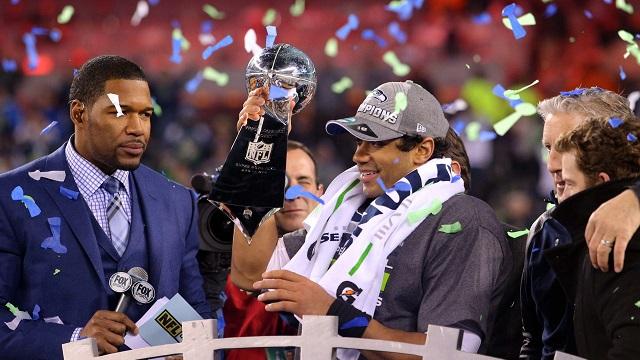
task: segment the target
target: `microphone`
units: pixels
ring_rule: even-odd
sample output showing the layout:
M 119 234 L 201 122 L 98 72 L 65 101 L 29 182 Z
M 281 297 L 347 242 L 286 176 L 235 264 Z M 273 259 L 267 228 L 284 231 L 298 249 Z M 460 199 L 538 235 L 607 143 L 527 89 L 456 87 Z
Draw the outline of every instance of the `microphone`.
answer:
M 110 277 L 109 284 L 110 287 L 114 292 L 121 293 L 120 298 L 116 306 L 115 311 L 121 313 L 125 312 L 131 298 L 129 290 L 134 288 L 139 282 L 143 282 L 153 289 L 153 287 L 147 282 L 148 278 L 147 272 L 142 267 L 132 267 L 127 273 L 121 272 L 116 272 Z M 152 292 L 155 298 L 155 291 Z M 135 296 L 133 297 L 140 302 Z M 153 300 L 152 298 L 149 302 Z

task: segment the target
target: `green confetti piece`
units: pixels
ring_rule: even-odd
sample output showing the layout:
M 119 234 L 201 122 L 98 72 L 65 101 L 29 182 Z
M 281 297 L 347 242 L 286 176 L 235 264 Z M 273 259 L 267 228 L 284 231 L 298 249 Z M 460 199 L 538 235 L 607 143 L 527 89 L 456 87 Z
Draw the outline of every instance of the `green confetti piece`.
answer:
M 555 205 L 556 204 L 548 203 L 546 207 L 546 210 L 549 210 L 555 207 Z
M 504 92 L 504 96 L 505 96 L 513 100 L 517 100 L 520 99 L 519 93 L 539 83 L 539 80 L 535 80 L 535 81 L 528 85 L 519 89 L 515 90 L 513 90 L 509 89 Z
M 397 76 L 404 76 L 408 75 L 410 71 L 410 67 L 407 65 L 402 63 L 398 58 L 396 54 L 392 51 L 387 51 L 383 56 L 383 61 L 392 67 L 393 73 Z
M 225 14 L 212 5 L 208 4 L 204 4 L 202 9 L 205 13 L 215 20 L 219 20 L 224 19 L 225 15 Z
M 507 235 L 512 238 L 517 238 L 528 234 L 529 232 L 528 228 L 523 230 L 517 231 L 507 231 Z
M 434 199 L 430 205 L 422 209 L 410 212 L 407 217 L 407 221 L 412 225 L 421 221 L 430 215 L 436 215 L 441 211 L 442 207 L 442 202 L 438 199 Z
M 637 308 L 640 308 L 640 300 L 638 301 L 634 304 Z
M 305 9 L 305 0 L 296 0 L 291 6 L 289 10 L 290 10 L 290 14 L 295 17 L 302 15 Z
M 267 10 L 267 11 L 263 17 L 262 22 L 263 25 L 266 26 L 273 24 L 273 23 L 276 19 L 277 15 L 277 11 L 275 9 L 271 8 Z
M 203 78 L 207 80 L 215 82 L 217 85 L 221 86 L 225 86 L 228 84 L 229 80 L 229 75 L 225 73 L 220 72 L 211 67 L 208 66 L 204 68 L 203 73 Z
M 530 116 L 536 114 L 536 108 L 533 104 L 527 103 L 522 103 L 515 106 L 516 111 L 501 120 L 497 122 L 493 125 L 495 131 L 498 135 L 503 136 L 512 127 L 518 122 L 522 116 Z
M 349 275 L 353 276 L 357 271 L 361 265 L 364 260 L 365 260 L 373 245 L 372 243 L 369 243 L 365 249 L 356 263 L 349 272 Z
M 632 14 L 634 13 L 634 9 L 632 5 L 625 2 L 627 1 L 624 0 L 616 0 L 616 2 L 615 4 L 617 9 L 619 9 L 631 15 Z
M 174 28 L 172 32 L 172 38 L 181 40 L 181 48 L 184 52 L 185 51 L 189 50 L 190 46 L 190 42 L 183 36 L 181 29 L 177 28 Z
M 56 268 L 56 270 L 55 268 L 53 274 L 54 276 L 57 275 L 59 273 L 60 273 L 61 270 Z
M 518 22 L 523 26 L 531 26 L 536 25 L 536 21 L 535 17 L 532 13 L 528 13 L 519 17 L 518 18 Z M 505 27 L 506 27 L 510 30 L 512 30 L 511 22 L 510 22 L 508 18 L 503 18 L 502 21 Z
M 619 30 L 618 33 L 619 37 L 626 42 L 632 44 L 632 45 L 635 44 L 634 35 L 624 30 Z
M 9 302 L 8 301 L 5 305 L 14 316 L 17 316 L 20 310 L 15 306 Z
M 154 115 L 159 116 L 163 115 L 162 114 L 162 109 L 158 103 L 156 102 L 155 98 L 152 98 L 152 103 L 153 111 Z
M 348 77 L 343 77 L 338 81 L 336 82 L 331 85 L 331 88 L 334 93 L 336 93 L 340 94 L 347 90 L 353 86 L 353 84 L 352 80 Z
M 440 232 L 448 234 L 452 234 L 460 232 L 462 229 L 461 223 L 457 221 L 457 222 L 450 224 L 442 224 L 438 230 Z
M 337 55 L 338 51 L 338 43 L 337 39 L 332 37 L 332 38 L 328 39 L 325 45 L 324 51 L 326 55 L 330 57 L 334 57 Z
M 66 5 L 58 16 L 56 21 L 60 24 L 65 24 L 69 22 L 74 14 L 75 10 L 73 6 L 71 5 Z
M 398 114 L 406 109 L 408 105 L 407 97 L 405 93 L 400 92 L 395 94 L 395 106 L 394 113 Z
M 470 141 L 474 141 L 478 139 L 481 129 L 481 124 L 478 122 L 474 121 L 470 123 L 465 127 L 465 132 L 466 136 Z

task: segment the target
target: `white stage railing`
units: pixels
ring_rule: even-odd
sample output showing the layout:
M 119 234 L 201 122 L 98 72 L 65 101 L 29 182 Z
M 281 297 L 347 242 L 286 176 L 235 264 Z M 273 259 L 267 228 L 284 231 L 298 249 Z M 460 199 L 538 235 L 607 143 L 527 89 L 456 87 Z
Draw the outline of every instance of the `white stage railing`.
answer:
M 215 338 L 216 320 L 203 320 L 183 322 L 183 342 L 174 344 L 149 347 L 101 356 L 99 360 L 124 360 L 143 359 L 181 354 L 184 360 L 213 360 L 214 350 L 271 347 L 296 347 L 300 349 L 301 360 L 322 360 L 335 359 L 335 348 L 346 348 L 390 352 L 417 355 L 425 359 L 471 360 L 478 359 L 498 359 L 487 356 L 462 352 L 456 349 L 461 330 L 431 325 L 428 328 L 428 341 L 423 345 L 381 340 L 349 338 L 339 336 L 337 318 L 330 316 L 304 316 L 302 323 L 302 332 L 300 336 L 263 336 L 257 337 Z M 88 338 L 75 342 L 63 344 L 63 355 L 66 360 L 86 360 L 99 358 L 95 339 Z M 565 354 L 556 354 L 555 360 L 577 360 L 581 358 Z

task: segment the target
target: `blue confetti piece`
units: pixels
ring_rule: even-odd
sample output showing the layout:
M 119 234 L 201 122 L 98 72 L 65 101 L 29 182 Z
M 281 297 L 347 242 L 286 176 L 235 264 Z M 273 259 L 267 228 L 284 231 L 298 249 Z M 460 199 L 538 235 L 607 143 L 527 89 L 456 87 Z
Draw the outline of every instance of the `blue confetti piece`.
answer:
M 36 46 L 36 40 L 35 35 L 29 33 L 25 33 L 22 38 L 25 45 L 26 50 L 28 59 L 28 65 L 29 69 L 33 70 L 33 69 L 37 68 L 39 61 L 39 57 L 37 53 Z
M 472 22 L 477 25 L 485 25 L 491 23 L 492 19 L 491 15 L 487 12 L 484 12 L 477 15 L 472 16 Z
M 636 142 L 637 140 L 637 136 L 633 135 L 635 134 L 629 133 L 627 135 L 627 140 L 630 142 Z
M 497 136 L 497 135 L 494 131 L 490 131 L 484 130 L 480 132 L 479 135 L 478 139 L 481 141 L 489 141 L 494 140 Z
M 39 314 L 41 310 L 40 306 L 37 304 L 36 304 L 32 312 L 32 320 L 39 320 L 40 316 Z
M 16 186 L 11 193 L 11 199 L 17 201 L 21 201 L 26 207 L 29 213 L 31 218 L 38 216 L 41 212 L 41 210 L 32 197 L 24 194 L 24 192 L 21 186 Z
M 378 46 L 383 48 L 387 46 L 387 41 L 375 34 L 374 30 L 370 29 L 365 29 L 362 31 L 362 35 L 361 35 L 364 40 L 373 40 Z
M 176 28 L 180 28 L 181 26 L 179 21 L 175 19 L 171 21 L 171 27 L 175 29 Z
M 626 78 L 626 73 L 625 73 L 623 68 L 620 64 L 619 69 L 619 76 L 621 80 L 625 80 Z
M 549 3 L 545 9 L 545 13 L 544 14 L 546 18 L 549 18 L 556 14 L 558 9 L 556 4 L 555 3 L 551 3 L 550 5 Z
M 73 76 L 74 78 L 78 75 L 79 71 L 79 70 L 74 68 L 73 71 Z
M 159 0 L 147 0 L 150 5 L 154 6 L 158 4 L 159 2 Z
M 60 194 L 65 197 L 71 200 L 77 200 L 79 195 L 79 192 L 69 189 L 63 186 L 60 186 L 59 189 Z
M 209 20 L 206 20 L 202 22 L 200 28 L 201 33 L 206 34 L 210 33 L 213 29 L 213 21 Z
M 196 91 L 200 84 L 203 80 L 203 74 L 202 72 L 198 72 L 195 77 L 188 81 L 185 85 L 185 90 L 189 93 L 193 93 Z
M 49 36 L 50 39 L 55 42 L 59 42 L 61 40 L 62 34 L 60 30 L 55 28 L 50 31 Z
M 460 180 L 461 178 L 461 176 L 457 174 L 452 177 L 450 182 L 453 183 L 454 183 Z
M 11 0 L 11 4 L 14 5 L 16 5 L 21 1 L 17 0 Z
M 497 96 L 508 101 L 509 101 L 509 103 L 510 107 L 515 108 L 515 107 L 524 102 L 520 99 L 511 99 L 504 95 L 504 93 L 506 90 L 501 84 L 497 84 L 492 88 L 492 93 Z
M 285 193 L 285 200 L 293 200 L 299 197 L 305 197 L 324 205 L 324 201 L 320 198 L 314 194 L 305 190 L 301 185 L 296 185 L 289 187 Z
M 336 37 L 340 39 L 341 40 L 345 40 L 351 31 L 357 29 L 359 25 L 359 21 L 357 16 L 354 14 L 350 14 L 348 17 L 348 22 L 336 31 Z
M 612 0 L 604 0 L 604 3 L 608 4 L 612 4 Z
M 618 128 L 623 122 L 623 120 L 621 118 L 617 117 L 611 117 L 608 121 L 608 122 L 612 128 Z
M 52 237 L 45 238 L 41 244 L 41 248 L 45 249 L 50 249 L 58 254 L 64 254 L 68 252 L 66 246 L 62 245 L 60 237 L 61 219 L 60 217 L 52 217 L 47 219 L 48 224 L 52 233 Z
M 182 59 L 181 53 L 181 47 L 182 39 L 178 37 L 172 37 L 172 54 L 170 58 L 170 61 L 177 64 L 181 63 Z
M 274 45 L 275 39 L 277 35 L 277 30 L 275 26 L 266 26 L 267 33 L 265 47 L 268 48 L 272 47 Z
M 452 127 L 458 136 L 464 131 L 464 129 L 466 126 L 465 122 L 462 120 L 457 120 L 453 123 Z
M 270 100 L 288 98 L 289 96 L 289 90 L 275 85 L 271 85 L 270 87 L 268 99 Z
M 367 317 L 363 316 L 359 316 L 343 324 L 340 328 L 340 330 L 344 330 L 353 328 L 362 327 L 367 327 L 369 323 L 369 321 Z
M 51 129 L 57 125 L 58 123 L 58 121 L 52 121 L 51 123 L 46 126 L 46 127 L 41 130 L 40 135 L 42 135 L 46 133 Z
M 411 18 L 413 13 L 413 7 L 414 9 L 413 3 L 406 0 L 399 2 L 393 2 L 392 4 L 385 6 L 385 9 L 389 11 L 394 12 L 397 14 L 400 20 L 407 20 Z
M 585 9 L 584 12 L 585 17 L 589 19 L 592 19 L 593 17 L 592 13 L 588 10 Z
M 203 52 L 202 55 L 203 60 L 206 60 L 216 51 L 233 43 L 233 38 L 229 35 L 227 35 L 221 40 L 219 42 L 212 46 L 207 47 Z
M 582 95 L 587 89 L 588 88 L 577 88 L 571 91 L 561 91 L 560 94 L 561 96 L 570 97 L 578 97 Z M 601 92 L 604 90 L 598 87 L 589 88 L 593 91 L 597 92 Z
M 3 59 L 2 62 L 3 71 L 7 73 L 14 72 L 17 70 L 17 64 L 15 60 L 11 59 Z
M 402 44 L 406 43 L 407 39 L 407 37 L 406 33 L 401 30 L 399 25 L 398 23 L 394 21 L 389 24 L 387 29 L 389 34 L 397 41 Z
M 31 33 L 36 36 L 43 36 L 48 34 L 49 32 L 50 31 L 45 28 L 39 27 L 34 27 L 31 29 Z
M 389 191 L 388 187 L 387 189 L 384 183 L 379 176 L 376 180 L 376 181 L 379 186 L 385 193 Z
M 516 39 L 520 39 L 526 36 L 526 31 L 522 25 L 519 22 L 517 18 L 518 14 L 517 13 L 517 7 L 515 3 L 513 3 L 503 8 L 502 13 L 503 16 L 507 17 L 511 25 L 513 34 Z

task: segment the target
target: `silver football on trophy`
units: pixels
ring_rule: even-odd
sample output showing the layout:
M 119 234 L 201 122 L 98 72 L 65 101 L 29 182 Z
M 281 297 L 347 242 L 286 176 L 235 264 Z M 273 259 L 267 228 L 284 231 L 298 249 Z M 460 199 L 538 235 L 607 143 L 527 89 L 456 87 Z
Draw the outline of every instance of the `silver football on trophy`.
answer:
M 245 76 L 248 92 L 265 85 L 269 89 L 273 85 L 285 90 L 270 96 L 265 105 L 265 111 L 269 114 L 282 122 L 286 123 L 290 115 L 289 106 L 289 98 L 293 98 L 295 105 L 291 114 L 295 114 L 304 108 L 310 101 L 316 91 L 316 77 L 315 66 L 307 55 L 298 49 L 288 44 L 277 44 L 265 49 L 252 58 L 247 67 Z

